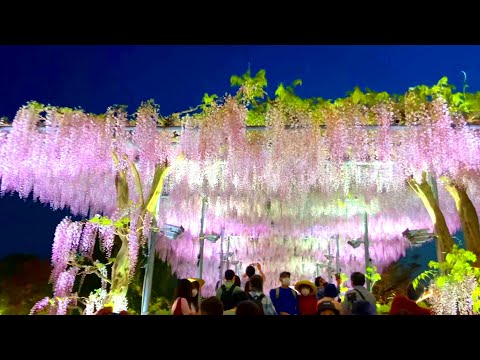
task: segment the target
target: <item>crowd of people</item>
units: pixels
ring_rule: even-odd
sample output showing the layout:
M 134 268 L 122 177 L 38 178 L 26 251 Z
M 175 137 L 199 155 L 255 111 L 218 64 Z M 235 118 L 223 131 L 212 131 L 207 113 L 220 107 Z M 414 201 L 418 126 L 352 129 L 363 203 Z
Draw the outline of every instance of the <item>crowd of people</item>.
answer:
M 365 287 L 366 278 L 364 274 L 357 272 L 352 273 L 350 277 L 351 288 L 345 293 L 342 301 L 339 295 L 340 277 L 336 275 L 336 284 L 330 283 L 321 277 L 315 278 L 314 282 L 307 280 L 301 280 L 291 286 L 291 274 L 286 271 L 280 273 L 279 278 L 280 286 L 270 290 L 268 295 L 264 293 L 263 286 L 265 277 L 260 264 L 252 264 L 247 267 L 244 276 L 246 283 L 242 289 L 240 277 L 232 270 L 225 271 L 223 284 L 217 283 L 216 295 L 205 299 L 201 297 L 201 289 L 205 283 L 203 279 L 193 278 L 181 279 L 178 284 L 174 301 L 171 311 L 172 315 L 377 315 L 376 297 Z M 419 306 L 416 302 L 424 292 L 424 288 L 420 286 L 415 288 L 410 284 L 406 294 L 397 294 L 392 303 L 389 315 L 430 315 L 430 310 Z

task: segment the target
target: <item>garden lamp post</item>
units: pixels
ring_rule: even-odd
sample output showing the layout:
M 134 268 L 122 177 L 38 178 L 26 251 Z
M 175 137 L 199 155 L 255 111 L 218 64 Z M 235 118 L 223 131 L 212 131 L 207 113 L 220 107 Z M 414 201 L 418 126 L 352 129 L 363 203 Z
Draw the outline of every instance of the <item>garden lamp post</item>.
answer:
M 155 248 L 157 239 L 158 229 L 157 219 L 160 206 L 161 196 L 159 196 L 156 206 L 155 210 L 155 214 L 152 218 L 151 230 L 149 235 L 148 244 L 148 258 L 147 263 L 145 267 L 145 272 L 142 293 L 141 315 L 148 315 L 149 305 L 151 296 L 151 292 L 153 276 L 154 265 L 155 257 Z
M 204 244 L 205 238 L 204 229 L 205 217 L 207 205 L 207 198 L 203 196 L 202 201 L 201 222 L 199 238 L 200 242 L 199 264 L 198 269 L 198 278 L 202 279 L 203 271 L 203 262 Z
M 365 274 L 369 273 L 368 272 L 367 269 L 369 268 L 370 264 L 369 246 L 368 229 L 368 215 L 367 211 L 364 211 L 363 218 L 364 233 L 363 240 L 365 256 Z M 371 291 L 370 286 L 371 283 L 367 276 L 366 283 L 368 292 L 369 291 Z

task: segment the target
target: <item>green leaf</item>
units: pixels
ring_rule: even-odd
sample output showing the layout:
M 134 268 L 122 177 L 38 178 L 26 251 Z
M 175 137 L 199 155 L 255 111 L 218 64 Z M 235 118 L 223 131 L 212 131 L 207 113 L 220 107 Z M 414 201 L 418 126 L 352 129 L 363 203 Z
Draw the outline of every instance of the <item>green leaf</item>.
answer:
M 115 222 L 114 225 L 115 227 L 120 228 L 118 227 L 123 227 L 130 224 L 130 218 L 127 216 L 125 216 Z
M 446 277 L 444 276 L 440 276 L 437 280 L 437 286 L 440 288 L 444 286 L 446 282 Z
M 477 257 L 473 252 L 468 251 L 467 253 L 466 251 L 466 255 L 467 261 L 469 261 L 473 263 L 476 261 Z
M 94 217 L 89 220 L 88 221 L 92 223 L 95 223 L 100 224 L 100 219 L 97 215 L 96 217 Z
M 276 91 L 275 92 L 275 96 L 276 96 L 281 99 L 285 98 L 285 97 L 287 94 L 287 92 L 284 86 L 283 87 L 283 83 L 280 83 Z
M 354 104 L 358 104 L 362 99 L 364 96 L 364 95 L 359 88 L 360 87 L 355 87 L 355 89 L 353 93 L 352 94 L 352 100 Z
M 446 260 L 448 264 L 452 264 L 454 260 L 454 258 L 452 254 L 450 253 L 446 255 Z
M 448 85 L 448 78 L 445 76 L 443 77 L 438 81 L 437 85 L 440 86 L 444 86 Z
M 292 86 L 295 87 L 301 85 L 302 85 L 302 81 L 301 79 L 297 79 L 293 81 Z
M 414 289 L 415 291 L 418 286 L 419 282 L 418 277 L 414 279 L 412 283 Z
M 89 220 L 89 222 L 96 223 L 100 225 L 102 225 L 107 226 L 112 224 L 112 220 L 109 219 L 109 218 L 102 216 L 102 217 L 97 215 Z
M 40 111 L 44 110 L 45 109 L 45 105 L 40 103 L 36 101 L 31 101 L 27 103 L 27 105 L 35 110 Z
M 100 225 L 107 226 L 111 225 L 112 224 L 112 220 L 109 219 L 105 217 L 104 217 L 100 219 Z
M 219 97 L 215 94 L 213 94 L 210 96 L 209 97 L 208 93 L 205 93 L 202 100 L 205 105 L 209 105 L 213 104 L 214 100 L 215 99 Z
M 237 86 L 242 86 L 243 82 L 242 78 L 236 75 L 232 75 L 230 79 L 230 83 L 232 87 Z
M 452 97 L 452 99 L 451 100 L 454 106 L 458 106 L 462 104 L 464 100 L 464 96 L 463 93 L 455 93 Z

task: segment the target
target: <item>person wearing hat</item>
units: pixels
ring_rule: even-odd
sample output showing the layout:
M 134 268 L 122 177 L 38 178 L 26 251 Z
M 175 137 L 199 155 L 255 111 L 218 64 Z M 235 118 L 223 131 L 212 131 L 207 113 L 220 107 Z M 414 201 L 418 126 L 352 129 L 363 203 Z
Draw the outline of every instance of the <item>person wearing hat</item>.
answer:
M 317 306 L 320 306 L 323 302 L 327 301 L 331 303 L 335 306 L 339 313 L 341 313 L 341 308 L 342 310 L 341 304 L 335 299 L 338 295 L 338 291 L 337 287 L 333 284 L 330 284 L 330 283 L 325 285 L 324 293 L 324 297 L 322 299 L 318 300 Z
M 328 300 L 325 300 L 321 299 L 324 301 L 319 302 L 317 315 L 340 315 L 340 312 L 337 307 L 332 301 Z
M 191 278 L 187 279 L 192 283 L 192 300 L 191 305 L 192 311 L 195 315 L 200 313 L 200 304 L 202 299 L 201 296 L 201 289 L 205 283 L 206 282 L 202 279 L 198 278 Z
M 317 300 L 316 298 L 317 288 L 314 283 L 313 283 L 308 280 L 300 280 L 295 285 L 295 289 L 301 294 L 298 300 L 299 315 L 317 315 Z

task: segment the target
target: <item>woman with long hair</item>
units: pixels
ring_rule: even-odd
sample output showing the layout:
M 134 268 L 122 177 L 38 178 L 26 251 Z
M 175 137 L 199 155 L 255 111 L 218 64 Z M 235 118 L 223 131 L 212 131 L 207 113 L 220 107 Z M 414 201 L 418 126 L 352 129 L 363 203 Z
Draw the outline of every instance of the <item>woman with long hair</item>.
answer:
M 200 314 L 200 305 L 203 299 L 201 295 L 201 290 L 205 282 L 203 279 L 197 278 L 189 278 L 188 280 L 191 282 L 192 286 L 192 299 L 191 304 L 192 312 L 196 314 Z
M 191 306 L 192 302 L 192 283 L 187 279 L 181 279 L 177 285 L 175 299 L 171 309 L 172 315 L 192 315 L 193 313 Z

